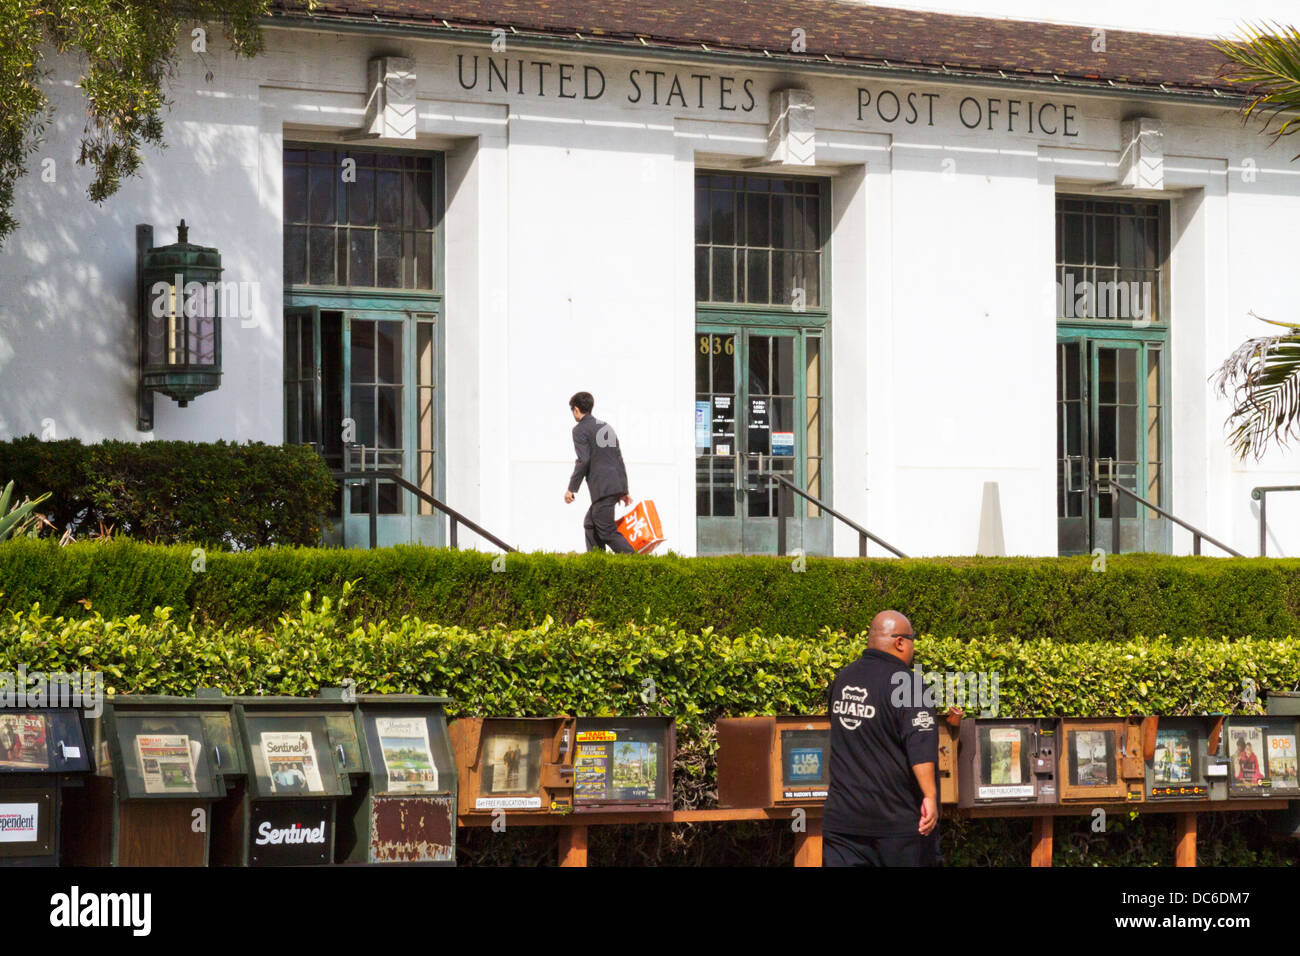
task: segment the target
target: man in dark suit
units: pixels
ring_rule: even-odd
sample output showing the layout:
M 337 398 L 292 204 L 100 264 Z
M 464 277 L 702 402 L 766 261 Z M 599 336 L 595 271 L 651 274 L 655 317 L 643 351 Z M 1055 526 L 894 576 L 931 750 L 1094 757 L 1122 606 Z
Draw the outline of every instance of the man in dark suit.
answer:
M 607 546 L 617 553 L 633 553 L 632 547 L 618 530 L 614 518 L 614 503 L 620 499 L 626 507 L 631 504 L 626 471 L 617 438 L 611 426 L 593 417 L 594 398 L 589 392 L 578 392 L 570 398 L 570 408 L 576 423 L 572 433 L 577 460 L 563 500 L 571 504 L 585 477 L 592 502 L 584 521 L 587 551 L 602 550 Z

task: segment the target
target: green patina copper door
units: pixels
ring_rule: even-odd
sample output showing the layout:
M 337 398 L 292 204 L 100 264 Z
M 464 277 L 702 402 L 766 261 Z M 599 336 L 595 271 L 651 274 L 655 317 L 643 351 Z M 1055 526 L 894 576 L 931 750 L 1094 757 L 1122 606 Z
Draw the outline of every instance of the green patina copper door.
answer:
M 314 306 L 285 307 L 286 440 L 313 444 L 333 471 L 363 471 L 397 475 L 441 499 L 439 456 L 441 430 L 438 313 L 399 309 L 337 309 Z M 442 522 L 428 503 L 389 480 L 375 484 L 377 543 L 382 546 L 405 542 L 442 543 Z M 353 479 L 342 487 L 332 515 L 331 543 L 367 547 L 370 533 L 371 483 Z
M 1058 527 L 1060 554 L 1081 553 L 1097 548 L 1112 549 L 1112 521 L 1119 519 L 1122 550 L 1168 552 L 1170 529 L 1166 520 L 1127 496 L 1119 496 L 1117 517 L 1109 494 L 1093 493 L 1111 479 L 1153 503 L 1166 508 L 1164 453 L 1165 442 L 1164 347 L 1160 339 L 1114 339 L 1064 335 L 1058 339 Z
M 819 330 L 711 325 L 700 325 L 692 342 L 696 355 L 696 434 L 697 533 L 700 553 L 774 554 L 777 549 L 778 485 L 767 478 L 768 473 L 782 475 L 817 498 L 823 498 L 824 428 L 822 406 L 823 333 Z M 814 554 L 830 554 L 830 520 L 816 506 L 797 496 L 787 526 L 787 547 Z
M 350 147 L 320 143 L 286 144 L 284 152 L 284 341 L 285 441 L 313 444 L 332 470 L 398 476 L 443 500 L 443 409 L 442 258 L 443 162 L 441 154 Z M 349 480 L 340 485 L 326 542 L 364 547 L 370 543 L 370 516 L 373 504 L 379 546 L 407 542 L 443 544 L 445 521 L 427 502 L 388 479 L 373 486 L 366 480 Z

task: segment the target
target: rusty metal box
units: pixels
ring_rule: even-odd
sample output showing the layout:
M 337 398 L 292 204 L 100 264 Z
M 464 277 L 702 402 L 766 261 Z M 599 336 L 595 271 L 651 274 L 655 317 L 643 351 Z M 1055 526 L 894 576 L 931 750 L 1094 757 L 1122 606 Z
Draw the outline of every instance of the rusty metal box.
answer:
M 414 695 L 362 695 L 356 697 L 356 724 L 367 754 L 369 773 L 354 783 L 353 795 L 341 805 L 336 858 L 340 862 L 374 864 L 454 864 L 456 851 L 457 771 L 445 715 L 446 698 Z

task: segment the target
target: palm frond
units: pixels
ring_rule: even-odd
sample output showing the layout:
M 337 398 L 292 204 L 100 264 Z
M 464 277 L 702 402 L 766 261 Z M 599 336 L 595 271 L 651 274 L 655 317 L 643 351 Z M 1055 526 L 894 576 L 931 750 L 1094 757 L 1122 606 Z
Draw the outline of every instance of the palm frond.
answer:
M 1289 330 L 1285 333 L 1251 338 L 1233 351 L 1211 377 L 1220 394 L 1231 399 L 1234 406 L 1224 426 L 1230 428 L 1229 445 L 1241 460 L 1252 454 L 1258 460 L 1272 442 L 1285 447 L 1291 439 L 1300 437 L 1300 324 L 1264 319 L 1251 313 L 1254 318 Z
M 1244 110 L 1247 119 L 1257 114 L 1263 115 L 1265 131 L 1281 114 L 1288 114 L 1274 132 L 1274 139 L 1300 131 L 1300 99 L 1300 28 L 1275 24 L 1245 24 L 1242 28 L 1242 38 L 1235 40 L 1221 40 L 1213 46 L 1229 59 L 1221 75 L 1230 82 L 1248 87 L 1246 94 L 1252 98 Z

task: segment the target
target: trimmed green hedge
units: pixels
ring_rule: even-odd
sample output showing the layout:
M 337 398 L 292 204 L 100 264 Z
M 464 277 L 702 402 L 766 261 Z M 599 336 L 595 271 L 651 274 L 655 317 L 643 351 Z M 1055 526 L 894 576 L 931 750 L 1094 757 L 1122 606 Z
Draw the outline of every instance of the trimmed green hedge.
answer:
M 251 548 L 273 544 L 314 545 L 320 542 L 322 520 L 336 491 L 325 463 L 308 447 L 249 443 L 158 441 L 138 443 L 110 441 L 85 446 L 78 440 L 44 441 L 30 436 L 0 442 L 0 482 L 15 481 L 17 500 L 50 492 L 53 497 L 40 508 L 59 530 L 70 529 L 78 538 L 97 532 L 101 522 L 117 534 L 162 543 L 194 542 L 209 547 Z
M 537 627 L 468 629 L 408 617 L 359 624 L 349 618 L 345 600 L 301 598 L 300 607 L 266 629 L 198 626 L 178 621 L 169 609 L 112 619 L 97 612 L 66 618 L 35 608 L 0 616 L 0 671 L 25 664 L 29 670 L 100 669 L 115 692 L 187 695 L 200 686 L 220 687 L 229 693 L 307 695 L 350 678 L 364 692 L 445 694 L 455 701 L 451 712 L 484 715 L 543 715 L 563 711 L 592 714 L 633 712 L 641 707 L 643 681 L 653 679 L 659 697 L 650 712 L 675 715 L 686 734 L 703 734 L 719 715 L 823 712 L 829 678 L 864 651 L 867 639 L 825 629 L 807 638 L 752 631 L 729 635 L 711 628 L 694 632 L 666 622 L 608 627 L 586 619 L 566 626 L 547 620 Z M 1262 688 L 1289 689 L 1300 677 L 1300 639 L 1189 637 L 1176 641 L 1163 637 L 1065 644 L 1044 639 L 924 637 L 918 641 L 917 663 L 929 671 L 998 673 L 1000 716 L 1261 712 L 1260 705 L 1239 699 L 1245 678 Z
M 970 638 L 995 634 L 1063 641 L 1105 641 L 1137 636 L 1251 635 L 1270 639 L 1300 634 L 1300 560 L 1195 558 L 1142 555 L 1110 557 L 1104 572 L 1091 571 L 1091 558 L 807 559 L 806 571 L 796 573 L 788 559 L 757 557 L 701 558 L 547 554 L 509 554 L 498 574 L 489 553 L 408 546 L 374 551 L 282 548 L 206 556 L 206 570 L 196 573 L 190 547 L 151 547 L 137 542 L 81 543 L 61 549 L 49 541 L 16 541 L 0 545 L 0 608 L 25 608 L 36 602 L 54 613 L 79 613 L 86 602 L 111 617 L 171 607 L 178 619 L 241 625 L 268 623 L 297 606 L 301 593 L 337 593 L 346 581 L 356 581 L 351 612 L 363 622 L 412 614 L 448 625 L 528 627 L 548 617 L 565 624 L 587 617 L 610 624 L 668 619 L 691 631 L 711 627 L 734 633 L 756 627 L 782 634 L 811 635 L 826 627 L 854 634 L 865 630 L 876 611 L 892 606 L 908 614 L 919 633 Z

